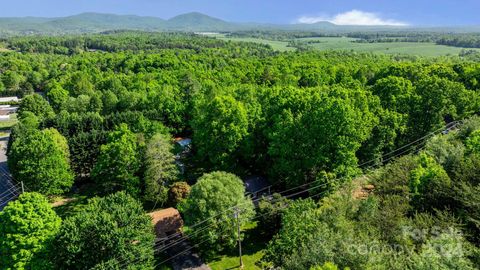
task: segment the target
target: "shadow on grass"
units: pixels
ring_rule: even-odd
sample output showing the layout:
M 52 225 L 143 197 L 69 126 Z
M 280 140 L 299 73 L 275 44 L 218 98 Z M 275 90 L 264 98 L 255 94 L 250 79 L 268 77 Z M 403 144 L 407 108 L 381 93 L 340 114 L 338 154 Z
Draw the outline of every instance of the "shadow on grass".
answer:
M 88 197 L 86 196 L 79 195 L 75 195 L 71 197 L 67 197 L 72 200 L 70 200 L 64 204 L 53 208 L 57 215 L 64 219 L 69 216 L 71 216 L 80 211 L 81 211 L 88 201 Z
M 242 251 L 242 255 L 249 258 L 244 258 L 246 268 L 250 262 L 251 265 L 252 260 L 255 256 L 259 256 L 258 253 L 265 249 L 270 239 L 270 238 L 263 236 L 259 231 L 256 226 L 247 226 L 250 227 L 243 230 Z M 219 266 L 222 266 L 222 269 L 227 269 L 231 270 L 240 268 L 238 253 L 238 246 L 236 248 L 222 252 L 222 253 L 215 256 L 211 256 L 205 257 L 206 261 L 210 264 L 215 264 L 217 268 L 214 269 L 220 269 Z M 232 260 L 239 261 L 233 267 Z M 259 261 L 260 257 L 254 258 Z
M 74 193 L 66 194 L 63 199 L 65 203 L 59 206 L 53 208 L 56 213 L 63 219 L 76 213 L 82 210 L 84 206 L 88 203 L 88 199 L 92 198 L 96 196 L 97 189 L 96 184 L 88 183 L 81 186 L 78 193 Z

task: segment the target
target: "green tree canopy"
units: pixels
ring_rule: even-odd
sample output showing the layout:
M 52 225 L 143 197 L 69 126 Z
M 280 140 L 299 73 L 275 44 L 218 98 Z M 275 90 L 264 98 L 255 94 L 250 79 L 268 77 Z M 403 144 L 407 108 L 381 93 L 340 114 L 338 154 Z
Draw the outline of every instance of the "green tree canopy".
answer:
M 444 169 L 431 157 L 423 153 L 417 159 L 418 163 L 418 167 L 411 171 L 410 182 L 410 187 L 412 192 L 416 194 L 426 194 L 435 191 L 435 187 L 440 188 L 438 187 L 450 186 L 450 180 Z
M 66 139 L 55 129 L 52 128 L 41 131 L 34 129 L 26 129 L 20 134 L 16 134 L 9 150 L 9 157 L 8 161 L 9 167 L 16 181 L 23 181 L 29 189 L 48 195 L 61 194 L 71 188 L 74 180 L 74 175 L 70 167 L 70 155 L 68 145 Z
M 121 124 L 116 130 L 109 133 L 107 139 L 107 143 L 101 146 L 99 156 L 92 171 L 92 178 L 102 187 L 102 191 L 108 193 L 121 190 L 125 190 L 130 194 L 134 196 L 140 195 L 140 179 L 138 175 L 140 167 L 139 148 L 139 143 L 136 134 L 131 131 L 126 124 Z
M 211 228 L 196 234 L 194 229 L 192 236 L 195 242 L 199 243 L 206 240 L 201 246 L 205 252 L 214 252 L 235 246 L 237 237 L 236 221 L 233 216 L 236 205 L 240 213 L 240 221 L 242 225 L 248 222 L 254 214 L 252 201 L 244 195 L 245 189 L 243 183 L 237 176 L 224 172 L 215 172 L 206 174 L 199 178 L 197 183 L 193 185 L 190 193 L 186 200 L 182 201 L 179 206 L 180 211 L 184 214 L 186 226 L 191 226 L 199 222 L 206 221 L 202 226 L 208 226 Z
M 152 269 L 154 260 L 154 233 L 150 218 L 144 211 L 140 203 L 124 192 L 120 192 L 101 198 L 91 199 L 83 210 L 64 220 L 60 230 L 54 242 L 54 252 L 53 260 L 57 269 L 89 269 L 103 265 L 110 265 L 117 269 Z
M 46 95 L 52 107 L 58 112 L 65 108 L 67 103 L 69 99 L 69 95 L 68 91 L 63 88 L 59 83 L 55 82 L 54 82 L 49 85 L 49 89 Z
M 37 193 L 24 193 L 15 201 L 10 202 L 0 213 L 0 269 L 52 269 L 51 263 L 47 257 L 51 242 L 60 228 L 61 220 L 52 209 L 50 204 L 45 197 Z
M 349 90 L 341 88 L 336 88 L 332 90 L 322 89 L 309 89 L 293 95 L 291 102 L 296 105 L 284 110 L 274 118 L 274 123 L 269 132 L 269 143 L 268 153 L 272 160 L 271 175 L 278 179 L 283 179 L 287 185 L 293 186 L 314 180 L 322 171 L 329 172 L 334 172 L 340 175 L 351 175 L 355 170 L 357 161 L 356 152 L 370 135 L 373 125 L 377 120 L 369 108 L 369 96 L 364 90 Z
M 194 131 L 193 140 L 194 144 L 198 152 L 199 157 L 208 161 L 212 164 L 221 168 L 228 167 L 233 165 L 234 152 L 238 147 L 243 138 L 248 134 L 248 117 L 244 105 L 230 96 L 218 96 L 209 101 L 205 105 L 198 108 L 192 123 L 193 133 Z
M 383 107 L 395 111 L 404 113 L 408 112 L 410 104 L 408 103 L 415 99 L 414 93 L 414 89 L 411 82 L 407 79 L 400 77 L 394 76 L 390 76 L 385 78 L 378 80 L 373 87 L 373 93 L 378 96 L 379 96 Z
M 39 118 L 39 119 L 44 120 L 55 115 L 52 108 L 48 102 L 41 95 L 37 94 L 32 94 L 34 95 L 29 95 L 23 98 L 20 105 L 18 112 L 20 118 L 24 118 L 25 112 L 31 112 Z
M 467 148 L 471 153 L 480 154 L 480 130 L 475 130 L 477 131 L 472 132 L 465 142 Z
M 177 165 L 175 163 L 175 158 L 173 154 L 173 146 L 171 138 L 167 135 L 159 134 L 155 134 L 149 141 L 146 146 L 145 155 L 145 200 L 147 201 L 159 203 L 160 205 L 165 204 L 168 198 L 167 194 L 169 186 L 176 181 L 179 173 Z

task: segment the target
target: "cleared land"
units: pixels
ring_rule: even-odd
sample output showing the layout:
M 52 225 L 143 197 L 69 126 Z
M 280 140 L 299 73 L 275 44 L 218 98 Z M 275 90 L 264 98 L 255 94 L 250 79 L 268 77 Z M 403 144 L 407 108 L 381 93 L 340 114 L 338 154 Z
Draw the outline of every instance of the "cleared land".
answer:
M 344 37 L 334 38 L 327 37 L 323 38 L 312 38 L 296 39 L 299 41 L 312 42 L 319 42 L 317 43 L 311 43 L 308 45 L 319 50 L 352 50 L 362 52 L 369 52 L 391 54 L 402 54 L 423 56 L 427 56 L 431 57 L 447 55 L 458 55 L 463 49 L 463 48 L 440 45 L 433 43 L 405 42 L 377 43 L 360 43 L 352 42 L 357 39 Z
M 341 50 L 378 53 L 387 54 L 398 54 L 419 56 L 434 57 L 452 55 L 457 55 L 465 48 L 454 47 L 442 45 L 438 45 L 434 43 L 406 42 L 376 43 L 355 43 L 356 38 L 338 37 L 322 37 L 320 38 L 306 38 L 296 39 L 296 41 L 305 42 L 312 42 L 307 45 L 313 48 L 320 50 Z M 274 50 L 281 51 L 293 51 L 297 48 L 288 47 L 288 41 L 275 41 L 257 38 L 244 38 L 228 37 L 223 34 L 214 34 L 213 36 L 219 39 L 230 41 L 243 42 L 251 42 L 270 45 Z M 473 49 L 479 51 L 480 49 Z
M 264 44 L 270 45 L 274 50 L 281 51 L 292 51 L 296 50 L 296 48 L 290 47 L 288 47 L 288 42 L 284 41 L 276 41 L 264 39 L 256 38 L 248 38 L 228 37 L 223 34 L 213 34 L 207 36 L 212 36 L 222 40 L 228 41 L 243 42 L 250 42 Z
M 244 269 L 258 270 L 262 269 L 258 264 L 262 258 L 264 254 L 264 250 L 267 244 L 268 240 L 262 238 L 256 229 L 257 223 L 253 222 L 248 224 L 242 228 L 244 236 L 242 243 L 242 248 L 243 254 L 242 258 L 244 263 Z M 239 264 L 239 260 L 237 248 L 230 251 L 215 258 L 210 258 L 208 265 L 212 270 L 236 269 L 240 269 Z

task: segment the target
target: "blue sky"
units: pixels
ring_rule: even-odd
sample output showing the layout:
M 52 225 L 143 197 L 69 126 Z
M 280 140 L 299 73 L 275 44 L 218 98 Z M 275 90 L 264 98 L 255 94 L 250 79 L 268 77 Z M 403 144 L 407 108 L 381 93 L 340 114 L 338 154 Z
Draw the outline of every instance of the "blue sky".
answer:
M 326 20 L 341 24 L 402 24 L 431 26 L 436 25 L 480 25 L 480 0 L 0 0 L 0 17 L 25 16 L 34 16 L 51 17 L 71 15 L 86 12 L 145 15 L 167 18 L 183 13 L 196 11 L 230 21 L 241 22 L 258 22 L 273 23 L 312 22 L 320 20 Z

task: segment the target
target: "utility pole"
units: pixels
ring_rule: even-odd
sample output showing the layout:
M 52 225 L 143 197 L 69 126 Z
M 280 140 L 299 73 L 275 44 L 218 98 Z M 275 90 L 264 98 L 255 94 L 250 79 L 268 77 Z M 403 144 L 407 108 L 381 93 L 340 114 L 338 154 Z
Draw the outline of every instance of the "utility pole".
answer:
M 239 249 L 240 267 L 241 270 L 242 268 L 243 270 L 244 266 L 242 258 L 242 248 L 241 243 L 240 226 L 240 222 L 239 218 L 240 212 L 238 207 L 235 207 L 235 210 L 234 215 L 236 219 L 237 225 L 237 237 Z

